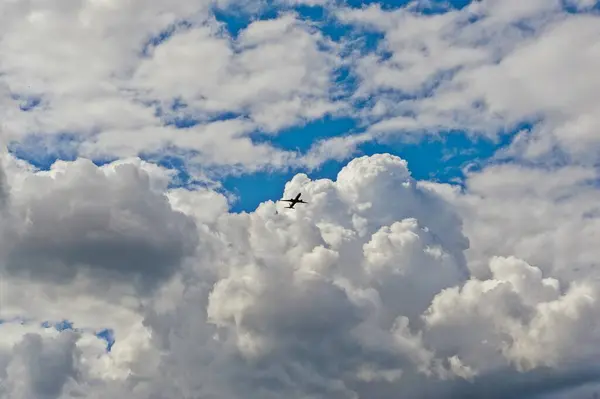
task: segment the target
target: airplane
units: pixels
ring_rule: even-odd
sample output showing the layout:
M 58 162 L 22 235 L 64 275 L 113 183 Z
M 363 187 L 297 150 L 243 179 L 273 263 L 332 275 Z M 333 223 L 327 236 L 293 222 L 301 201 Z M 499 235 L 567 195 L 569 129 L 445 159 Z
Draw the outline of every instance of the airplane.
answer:
M 296 197 L 291 199 L 284 199 L 279 201 L 283 201 L 292 203 L 285 209 L 294 209 L 294 206 L 298 203 L 302 203 L 306 204 L 308 202 L 306 202 L 301 199 L 300 200 L 301 193 L 298 193 Z

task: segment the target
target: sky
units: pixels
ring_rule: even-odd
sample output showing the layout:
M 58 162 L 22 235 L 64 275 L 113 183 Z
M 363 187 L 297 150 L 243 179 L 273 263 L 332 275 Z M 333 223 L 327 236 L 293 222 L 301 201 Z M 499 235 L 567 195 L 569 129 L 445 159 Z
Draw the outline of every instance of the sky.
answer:
M 600 393 L 600 249 L 600 74 L 600 2 L 594 0 L 366 1 L 342 0 L 98 0 L 41 2 L 0 2 L 0 398 L 28 399 L 105 398 L 302 398 L 379 399 L 398 398 L 593 398 Z M 279 200 L 299 194 L 308 202 L 288 211 Z

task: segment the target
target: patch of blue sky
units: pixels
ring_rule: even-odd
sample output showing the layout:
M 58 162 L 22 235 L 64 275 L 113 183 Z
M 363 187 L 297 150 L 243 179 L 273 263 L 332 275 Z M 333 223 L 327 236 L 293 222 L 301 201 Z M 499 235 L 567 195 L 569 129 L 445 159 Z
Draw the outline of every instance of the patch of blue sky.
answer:
M 259 131 L 254 132 L 249 136 L 255 144 L 266 143 L 277 148 L 304 153 L 308 151 L 315 141 L 345 135 L 357 128 L 357 121 L 351 117 L 345 117 L 337 118 L 327 114 L 325 117 L 279 131 L 276 135 L 269 134 Z M 253 211 L 262 202 L 279 198 L 286 182 L 294 176 L 298 171 L 263 171 L 251 174 L 225 176 L 220 182 L 224 190 L 234 194 L 238 197 L 238 201 L 232 204 L 231 212 Z M 337 88 L 344 92 L 339 95 L 342 97 L 354 88 L 355 82 L 349 68 L 342 68 L 337 71 L 336 82 Z M 334 178 L 339 168 L 339 164 L 328 162 L 318 170 L 320 177 L 329 177 Z M 179 160 L 174 163 L 163 163 L 164 167 L 183 165 Z M 184 172 L 181 177 L 187 176 Z
M 350 97 L 356 90 L 360 82 L 359 78 L 350 66 L 343 66 L 334 71 L 333 81 L 335 89 L 330 94 L 331 101 L 348 101 Z M 352 100 L 356 103 L 358 100 Z
M 106 342 L 107 348 L 106 348 L 108 352 L 110 352 L 113 346 L 116 341 L 115 339 L 114 332 L 112 329 L 103 329 L 95 334 L 98 338 L 102 339 Z
M 238 197 L 237 201 L 232 204 L 230 211 L 235 213 L 244 212 L 253 212 L 259 204 L 268 200 L 278 200 L 282 194 L 285 183 L 291 179 L 297 172 L 259 172 L 247 175 L 235 176 L 233 175 L 225 177 L 221 182 L 224 189 Z
M 447 181 L 460 175 L 460 168 L 465 163 L 475 161 L 478 156 L 486 158 L 492 155 L 493 149 L 506 143 L 499 143 L 497 147 L 493 143 L 482 140 L 471 141 L 465 134 L 456 133 L 440 140 L 426 140 L 411 144 L 399 141 L 389 141 L 385 143 L 368 143 L 360 146 L 358 155 L 371 155 L 377 153 L 388 152 L 402 157 L 408 160 L 414 176 L 420 179 L 435 177 L 439 180 Z M 295 126 L 284 130 L 275 135 L 256 132 L 250 136 L 255 144 L 266 143 L 280 149 L 306 153 L 316 141 L 356 133 L 357 121 L 349 117 L 337 118 L 327 116 L 300 126 Z M 232 206 L 231 212 L 253 211 L 262 201 L 277 199 L 281 194 L 285 183 L 302 170 L 273 171 L 269 170 L 250 174 L 224 176 L 220 181 L 224 190 L 233 193 L 239 198 Z M 193 188 L 196 184 L 186 169 L 191 165 L 187 162 L 198 153 L 169 148 L 165 148 L 158 152 L 141 154 L 141 158 L 173 170 L 177 171 L 169 188 L 180 187 Z M 335 179 L 337 174 L 346 162 L 329 161 L 310 173 L 312 178 L 326 178 Z
M 400 139 L 387 140 L 386 142 L 369 142 L 359 146 L 358 151 L 352 157 L 382 153 L 389 153 L 407 160 L 411 175 L 418 180 L 429 180 L 447 183 L 461 184 L 466 166 L 470 170 L 478 170 L 489 161 L 498 150 L 508 145 L 516 133 L 530 125 L 522 124 L 515 131 L 500 135 L 498 140 L 487 139 L 482 137 L 474 138 L 463 132 L 444 132 L 434 137 L 430 136 L 421 140 L 410 142 Z M 238 196 L 238 201 L 232 205 L 231 212 L 249 212 L 255 209 L 262 201 L 279 199 L 282 194 L 285 184 L 297 173 L 304 172 L 303 170 L 280 172 L 262 172 L 249 175 L 226 177 L 222 182 L 224 188 Z M 318 136 L 325 137 L 335 130 L 328 130 L 326 123 L 317 124 L 313 123 L 306 126 L 307 131 L 281 136 L 278 143 L 280 147 L 288 149 L 308 149 L 314 140 L 315 134 L 310 129 L 315 128 Z M 338 173 L 349 160 L 343 161 L 328 161 L 319 168 L 307 174 L 313 179 L 335 179 Z M 349 121 L 337 121 L 340 131 L 348 126 Z
M 152 152 L 143 152 L 138 155 L 142 160 L 153 163 L 175 172 L 167 188 L 171 189 L 183 187 L 190 189 L 201 187 L 205 188 L 214 186 L 205 180 L 199 180 L 195 178 L 197 172 L 208 172 L 199 164 L 193 160 L 202 154 L 195 150 L 184 149 L 173 146 L 168 146 Z
M 303 19 L 314 23 L 321 28 L 322 34 L 334 40 L 348 39 L 353 30 L 351 26 L 343 24 L 335 19 L 331 9 L 320 5 L 312 5 L 300 4 L 289 7 L 282 7 L 282 3 L 276 0 L 268 0 L 263 3 L 263 6 L 251 13 L 245 12 L 243 8 L 236 7 L 222 8 L 215 7 L 213 11 L 215 18 L 223 24 L 231 36 L 235 38 L 243 30 L 254 21 L 276 18 L 281 12 L 294 11 Z M 436 0 L 419 1 L 413 10 L 428 15 L 442 13 L 457 9 L 461 9 L 470 4 L 473 0 L 452 0 L 448 1 Z M 335 5 L 356 8 L 360 8 L 371 5 L 378 4 L 383 10 L 392 10 L 404 7 L 413 2 L 412 0 L 338 0 Z M 368 34 L 366 38 L 362 32 L 361 38 L 365 39 L 367 48 L 373 48 L 380 36 L 373 34 Z
M 34 96 L 32 97 L 28 97 L 24 98 L 18 97 L 19 98 L 14 97 L 12 97 L 16 99 L 21 101 L 20 102 L 19 106 L 20 110 L 25 112 L 30 111 L 34 109 L 40 105 L 42 101 L 41 97 Z
M 29 135 L 19 142 L 15 141 L 8 143 L 7 148 L 8 152 L 16 158 L 27 162 L 37 169 L 43 171 L 50 170 L 51 166 L 58 160 L 67 161 L 73 161 L 78 158 L 78 145 L 85 139 L 76 134 L 71 133 L 51 134 L 33 134 Z M 118 157 L 106 158 L 99 157 L 91 160 L 98 166 L 103 165 L 115 161 Z
M 71 330 L 75 330 L 73 323 L 67 320 L 61 320 L 63 321 L 55 322 L 45 321 L 40 324 L 44 328 L 53 328 L 59 331 Z
M 155 102 L 149 105 L 154 107 L 155 109 L 154 115 L 162 120 L 165 126 L 173 126 L 179 129 L 184 129 L 195 126 L 201 123 L 209 123 L 219 121 L 223 121 L 243 117 L 243 114 L 236 112 L 218 112 L 209 114 L 199 115 L 195 112 L 188 109 L 188 104 L 180 98 L 174 98 L 165 111 L 160 103 Z
M 246 116 L 244 114 L 236 112 L 220 112 L 204 115 L 200 118 L 193 116 L 193 114 L 185 114 L 177 115 L 168 120 L 166 124 L 171 124 L 176 127 L 182 129 L 189 128 L 201 123 L 207 124 L 215 122 L 231 120 L 236 119 L 242 119 Z
M 55 322 L 45 321 L 41 323 L 41 327 L 46 328 L 52 328 L 58 331 L 64 331 L 68 330 L 78 332 L 82 332 L 88 329 L 76 328 L 72 322 L 68 320 L 61 320 L 63 321 Z M 106 342 L 106 348 L 107 352 L 110 352 L 115 342 L 116 342 L 113 329 L 106 328 L 94 332 L 94 335 L 100 339 Z
M 190 28 L 193 26 L 191 22 L 184 20 L 178 20 L 156 34 L 150 37 L 144 44 L 141 51 L 142 56 L 148 56 L 151 50 L 164 42 L 170 38 L 177 31 L 185 30 Z
M 416 3 L 416 10 L 425 14 L 430 14 L 443 13 L 453 9 L 462 9 L 474 1 L 472 0 L 423 0 Z M 336 4 L 343 4 L 355 8 L 360 8 L 371 5 L 378 4 L 383 10 L 392 10 L 402 8 L 413 2 L 413 0 L 339 0 Z
M 301 126 L 296 126 L 282 130 L 275 136 L 258 132 L 252 133 L 250 137 L 254 143 L 268 143 L 274 147 L 286 150 L 297 151 L 304 153 L 309 150 L 313 143 L 318 140 L 346 135 L 353 132 L 357 125 L 356 120 L 350 117 L 336 118 L 329 115 L 324 117 L 307 123 Z
M 457 131 L 442 132 L 435 136 L 428 136 L 422 140 L 413 142 L 406 142 L 400 139 L 390 140 L 384 143 L 372 142 L 360 146 L 361 153 L 370 154 L 381 152 L 389 152 L 406 160 L 412 176 L 419 180 L 430 180 L 445 183 L 452 183 L 461 184 L 465 168 L 474 171 L 489 163 L 496 151 L 509 145 L 515 133 L 503 135 L 496 140 L 492 140 L 483 136 L 471 137 L 464 132 Z
M 272 19 L 277 17 L 285 9 L 275 6 L 272 1 L 266 1 L 263 5 L 255 9 L 250 12 L 242 7 L 238 7 L 232 4 L 232 6 L 227 8 L 213 7 L 213 14 L 217 20 L 223 24 L 231 37 L 237 38 L 240 32 L 248 27 L 253 21 Z
M 17 158 L 27 161 L 35 167 L 41 170 L 49 170 L 52 164 L 57 160 L 62 160 L 71 161 L 77 159 L 77 147 L 79 139 L 76 134 L 63 133 L 63 134 L 52 135 L 34 134 L 28 136 L 19 142 L 12 142 L 8 143 L 7 148 L 10 153 Z
M 581 13 L 585 13 L 600 14 L 600 1 L 596 1 L 595 3 L 590 6 L 584 7 L 586 8 L 577 7 L 577 0 L 561 0 L 561 3 L 565 12 L 575 14 Z
M 140 158 L 146 161 L 154 163 L 165 168 L 175 170 L 178 172 L 171 183 L 172 187 L 184 186 L 189 184 L 190 176 L 186 170 L 186 155 L 174 148 L 167 148 L 157 152 L 148 152 L 140 154 Z

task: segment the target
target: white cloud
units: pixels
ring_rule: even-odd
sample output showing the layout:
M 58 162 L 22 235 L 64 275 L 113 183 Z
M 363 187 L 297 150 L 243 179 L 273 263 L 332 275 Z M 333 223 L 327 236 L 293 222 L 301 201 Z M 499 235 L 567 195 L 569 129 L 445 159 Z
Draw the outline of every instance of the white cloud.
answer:
M 355 95 L 360 98 L 375 96 L 370 113 L 360 112 L 370 121 L 379 122 L 368 127 L 375 134 L 424 134 L 437 131 L 462 130 L 490 136 L 512 129 L 520 123 L 542 121 L 532 133 L 524 133 L 518 142 L 512 145 L 510 155 L 546 162 L 552 161 L 556 150 L 562 151 L 574 162 L 597 163 L 599 84 L 596 72 L 600 62 L 597 41 L 599 23 L 597 14 L 571 14 L 564 12 L 560 1 L 534 1 L 530 2 L 485 0 L 471 3 L 465 8 L 438 15 L 424 15 L 408 7 L 388 12 L 376 4 L 362 9 L 341 9 L 336 13 L 341 21 L 385 34 L 378 52 L 356 59 L 355 66 L 361 84 Z
M 104 209 L 109 215 L 126 208 L 131 216 L 162 203 L 166 220 L 142 226 L 118 244 L 133 249 L 152 234 L 154 242 L 145 249 L 156 263 L 165 256 L 172 260 L 153 290 L 135 295 L 125 272 L 105 286 L 106 274 L 87 274 L 85 265 L 70 265 L 76 274 L 69 285 L 55 279 L 25 279 L 9 273 L 4 275 L 2 307 L 5 317 L 27 315 L 31 321 L 23 326 L 8 322 L 2 325 L 0 373 L 6 372 L 4 397 L 24 395 L 97 398 L 104 397 L 149 399 L 155 395 L 176 398 L 194 396 L 268 398 L 285 397 L 391 398 L 399 395 L 445 397 L 482 394 L 490 383 L 502 385 L 497 394 L 518 394 L 520 375 L 542 378 L 538 368 L 549 367 L 557 378 L 565 378 L 594 357 L 597 348 L 598 284 L 590 273 L 577 277 L 544 260 L 558 257 L 563 247 L 549 244 L 528 247 L 539 257 L 526 256 L 517 237 L 527 241 L 527 230 L 514 230 L 515 240 L 506 239 L 511 228 L 481 212 L 497 207 L 511 220 L 507 209 L 530 211 L 525 205 L 512 206 L 513 196 L 521 195 L 533 208 L 545 209 L 552 204 L 566 216 L 571 206 L 598 196 L 583 184 L 590 175 L 585 169 L 570 169 L 541 178 L 530 171 L 531 181 L 546 182 L 532 190 L 526 180 L 508 192 L 501 178 L 510 179 L 507 168 L 490 169 L 472 177 L 468 195 L 455 192 L 442 185 L 413 181 L 405 161 L 388 154 L 353 159 L 334 180 L 312 180 L 299 173 L 284 188 L 285 197 L 301 191 L 308 202 L 287 213 L 278 203 L 264 202 L 253 213 L 229 214 L 225 198 L 209 191 L 166 190 L 165 170 L 137 161 L 124 161 L 98 168 L 82 160 L 57 164 L 51 172 L 30 172 L 5 161 L 10 183 L 10 211 L 32 203 L 36 191 L 15 189 L 34 183 L 52 200 L 54 193 L 69 192 L 73 210 Z M 61 231 L 78 231 L 76 243 L 86 239 L 82 232 L 105 231 L 92 219 L 59 218 L 66 201 L 45 201 L 55 233 L 46 239 L 46 253 L 67 255 Z M 194 234 L 165 229 L 183 217 L 195 221 L 195 250 L 186 258 L 165 244 Z M 51 332 L 34 326 L 44 320 L 70 319 L 81 331 L 76 334 Z M 109 354 L 92 332 L 113 327 L 116 341 Z M 573 181 L 575 196 L 565 197 L 564 178 Z M 115 262 L 93 266 L 104 271 L 129 258 L 117 256 Z M 154 263 L 148 262 L 128 273 L 150 273 Z M 43 272 L 39 264 L 27 263 L 34 276 Z M 483 228 L 490 224 L 497 230 L 493 241 Z M 54 359 L 53 378 L 48 380 L 50 359 Z M 33 242 L 28 234 L 20 236 L 21 243 Z M 523 259 L 501 253 L 512 251 Z M 92 189 L 99 184 L 105 194 Z
M 335 10 L 341 20 L 384 32 L 383 55 L 349 56 L 362 80 L 354 99 L 375 98 L 372 109 L 358 111 L 369 131 L 316 143 L 304 157 L 251 142 L 247 136 L 259 126 L 273 134 L 289 125 L 349 108 L 332 100 L 331 70 L 340 65 L 339 46 L 330 42 L 315 28 L 292 13 L 252 23 L 233 39 L 211 16 L 208 2 L 110 2 L 0 3 L 0 98 L 3 133 L 9 140 L 40 132 L 42 139 L 21 143 L 27 151 L 47 143 L 90 155 L 124 158 L 99 168 L 85 159 L 58 163 L 44 173 L 5 153 L 0 174 L 1 221 L 0 263 L 2 274 L 0 317 L 27 317 L 27 323 L 0 323 L 0 398 L 152 398 L 156 397 L 273 398 L 517 397 L 525 392 L 589 394 L 598 378 L 598 260 L 599 198 L 597 169 L 598 86 L 597 15 L 566 15 L 557 1 L 505 2 L 486 0 L 441 15 L 423 16 L 406 9 L 386 12 L 379 7 Z M 505 163 L 467 174 L 464 189 L 414 180 L 404 160 L 385 154 L 354 159 L 331 181 L 297 174 L 285 185 L 284 197 L 301 191 L 308 202 L 291 211 L 267 201 L 251 213 L 229 214 L 227 197 L 207 189 L 169 189 L 173 172 L 131 157 L 141 150 L 156 152 L 169 145 L 199 152 L 184 156 L 203 167 L 225 166 L 233 170 L 300 164 L 315 167 L 328 159 L 346 159 L 360 143 L 400 131 L 416 135 L 434 130 L 463 129 L 490 135 L 530 118 L 542 119 L 532 133 L 523 133 L 501 156 L 543 160 L 546 167 Z M 163 125 L 154 105 L 161 104 L 164 119 L 195 118 L 201 123 L 183 130 Z M 42 321 L 71 320 L 80 332 L 60 332 L 39 327 Z M 141 55 L 144 44 L 177 22 L 185 21 L 162 42 Z M 94 332 L 112 327 L 117 340 L 109 354 Z M 66 144 L 43 135 L 68 132 L 78 133 L 82 143 Z M 559 149 L 578 164 L 559 165 L 552 151 Z M 216 123 L 210 118 L 230 111 L 244 116 Z M 37 96 L 41 103 L 27 112 L 17 109 Z M 592 4 L 581 0 L 570 5 L 587 10 Z M 188 106 L 169 110 L 174 98 Z
M 174 90 L 194 109 L 203 112 L 247 112 L 252 120 L 268 131 L 276 131 L 297 122 L 298 118 L 315 119 L 340 107 L 330 103 L 328 93 L 330 89 L 332 71 L 339 62 L 335 55 L 318 48 L 325 45 L 335 52 L 334 43 L 328 43 L 318 30 L 311 28 L 292 14 L 286 14 L 276 19 L 254 22 L 241 32 L 233 44 L 226 38 L 219 40 L 210 38 L 208 30 L 195 29 L 169 39 L 164 45 L 158 47 L 151 59 L 141 65 L 137 73 L 143 79 L 140 88 L 148 87 L 151 93 L 156 91 L 160 99 L 172 99 Z M 204 48 L 194 43 L 206 43 Z M 210 53 L 210 63 L 205 59 Z M 161 95 L 162 87 L 166 96 Z
M 486 167 L 481 171 L 468 174 L 464 192 L 443 185 L 428 184 L 456 205 L 464 220 L 464 231 L 472 244 L 466 252 L 470 269 L 481 282 L 469 282 L 462 288 L 440 293 L 431 309 L 435 315 L 439 306 L 442 324 L 447 324 L 440 336 L 444 341 L 452 337 L 458 343 L 468 339 L 471 354 L 462 358 L 467 361 L 478 357 L 476 364 L 491 366 L 493 357 L 490 347 L 495 341 L 487 334 L 469 338 L 462 329 L 469 325 L 472 333 L 481 325 L 496 325 L 493 335 L 509 337 L 501 349 L 515 365 L 527 370 L 542 366 L 570 369 L 575 387 L 597 380 L 597 371 L 592 365 L 599 328 L 594 323 L 598 300 L 598 252 L 595 244 L 598 226 L 598 202 L 597 171 L 590 168 L 570 166 L 548 169 L 507 164 Z M 565 383 L 565 397 L 581 397 L 577 390 L 570 396 L 569 383 Z M 490 298 L 503 295 L 505 306 Z M 591 395 L 594 386 L 582 390 Z M 437 316 L 430 316 L 435 325 Z M 558 393 L 547 397 L 561 397 Z M 505 320 L 502 315 L 509 317 L 510 321 Z
M 412 135 L 460 129 L 491 136 L 527 120 L 544 120 L 532 133 L 524 133 L 508 154 L 546 161 L 557 148 L 575 160 L 588 163 L 596 162 L 597 94 L 597 20 L 596 14 L 575 15 L 563 12 L 560 1 L 502 2 L 491 0 L 474 2 L 462 9 L 428 16 L 416 11 L 418 2 L 390 12 L 377 5 L 356 9 L 327 5 L 341 21 L 385 33 L 378 53 L 361 56 L 351 51 L 346 58 L 339 57 L 353 42 L 333 43 L 314 25 L 289 11 L 269 20 L 256 20 L 232 38 L 210 12 L 213 3 L 166 2 L 155 0 L 139 11 L 139 3 L 86 2 L 77 7 L 65 1 L 48 6 L 3 4 L 2 40 L 0 44 L 3 129 L 10 139 L 21 139 L 28 134 L 74 133 L 80 139 L 69 148 L 84 156 L 117 157 L 137 156 L 140 151 L 161 152 L 169 145 L 199 152 L 200 156 L 186 160 L 206 168 L 217 165 L 252 171 L 265 166 L 319 165 L 329 159 L 347 158 L 359 142 L 398 132 Z M 330 113 L 365 117 L 369 134 L 344 141 L 324 142 L 304 157 L 263 144 L 254 144 L 247 135 L 259 128 L 273 135 L 290 126 L 319 118 Z M 340 94 L 332 73 L 342 65 L 350 66 L 361 82 L 350 100 L 370 99 L 371 109 L 354 111 L 346 100 L 333 100 Z M 200 124 L 183 131 L 163 123 L 179 119 L 194 120 Z M 17 107 L 38 97 L 41 103 L 25 113 Z M 238 119 L 213 123 L 222 114 L 239 115 Z M 572 5 L 587 10 L 591 4 L 575 1 Z M 234 3 L 217 3 L 222 7 L 235 7 Z
M 246 135 L 258 128 L 273 134 L 286 127 L 338 112 L 342 105 L 332 100 L 332 73 L 339 63 L 336 45 L 325 38 L 320 31 L 294 14 L 283 14 L 273 19 L 253 22 L 234 39 L 210 12 L 211 0 L 193 3 L 156 0 L 146 4 L 135 1 L 124 4 L 104 1 L 76 4 L 64 0 L 47 5 L 35 2 L 26 6 L 19 3 L 2 4 L 0 55 L 0 78 L 3 130 L 8 140 L 22 140 L 29 134 L 50 135 L 68 133 L 75 135 L 74 149 L 84 156 L 117 157 L 137 156 L 142 151 L 160 151 L 171 145 L 200 152 L 203 158 L 194 160 L 204 165 L 240 165 L 249 169 L 271 164 L 282 167 L 295 157 L 265 145 L 254 145 Z M 199 125 L 191 129 L 181 130 L 163 124 L 178 118 L 198 121 Z M 223 113 L 240 114 L 237 120 L 212 124 L 213 120 Z M 38 104 L 25 112 L 18 107 L 38 99 Z M 179 108 L 170 110 L 176 101 Z
M 4 221 L 3 245 L 6 249 L 3 269 L 9 273 L 29 277 L 69 281 L 83 271 L 100 276 L 116 275 L 120 278 L 133 278 L 146 289 L 172 274 L 176 264 L 194 252 L 196 241 L 194 221 L 183 214 L 173 210 L 163 193 L 169 178 L 156 166 L 144 163 L 119 161 L 99 168 L 88 160 L 80 159 L 74 162 L 57 161 L 48 172 L 23 172 L 26 176 L 18 181 L 14 178 L 10 185 L 8 217 Z M 102 291 L 105 287 L 96 286 L 89 289 Z
M 470 173 L 466 181 L 466 189 L 464 195 L 454 191 L 440 191 L 458 206 L 463 217 L 465 233 L 471 241 L 471 246 L 467 252 L 473 272 L 480 276 L 487 276 L 487 260 L 491 256 L 517 256 L 566 282 L 583 278 L 596 278 L 599 253 L 595 244 L 600 212 L 598 205 L 599 190 L 597 185 L 598 173 L 594 169 L 574 166 L 546 169 L 506 164 L 487 167 L 479 172 Z
M 77 364 L 75 363 L 76 335 L 69 332 L 61 334 L 57 337 L 44 340 L 39 334 L 27 334 L 23 336 L 23 340 L 12 349 L 12 357 L 6 368 L 6 382 L 3 393 L 6 397 L 25 398 L 31 397 L 42 398 L 58 398 L 65 385 L 77 378 L 76 374 Z

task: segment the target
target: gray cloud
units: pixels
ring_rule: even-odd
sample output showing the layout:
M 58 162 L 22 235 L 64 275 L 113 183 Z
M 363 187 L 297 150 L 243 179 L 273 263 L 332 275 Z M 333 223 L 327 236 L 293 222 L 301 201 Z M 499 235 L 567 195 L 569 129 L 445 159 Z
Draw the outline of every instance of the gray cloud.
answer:
M 125 279 L 142 287 L 149 288 L 174 274 L 185 257 L 193 254 L 197 243 L 197 234 L 194 220 L 172 208 L 166 196 L 152 187 L 152 179 L 146 171 L 131 163 L 126 163 L 100 168 L 86 160 L 81 159 L 75 162 L 57 165 L 51 173 L 29 174 L 18 187 L 12 187 L 11 198 L 12 229 L 6 238 L 9 250 L 6 260 L 6 269 L 9 273 L 38 279 L 66 282 L 83 273 L 111 281 Z
M 24 335 L 22 340 L 12 350 L 11 359 L 7 366 L 0 392 L 4 398 L 27 399 L 31 398 L 48 399 L 56 399 L 60 397 L 64 387 L 70 381 L 77 379 L 77 361 L 78 357 L 76 345 L 77 334 L 68 331 L 60 333 L 56 338 L 43 339 L 41 335 L 33 333 Z
M 118 290 L 103 295 L 83 289 L 76 278 L 72 285 L 56 284 L 54 279 L 23 280 L 10 275 L 4 308 L 13 312 L 39 304 L 87 329 L 76 339 L 76 359 L 47 391 L 61 398 L 230 398 L 395 398 L 524 397 L 554 393 L 595 381 L 596 374 L 581 367 L 595 355 L 598 344 L 599 286 L 593 280 L 554 278 L 553 268 L 539 267 L 516 257 L 488 256 L 485 264 L 475 264 L 465 253 L 479 230 L 467 208 L 480 205 L 469 196 L 446 186 L 413 181 L 404 160 L 387 154 L 359 158 L 347 164 L 336 180 L 312 180 L 300 173 L 285 186 L 285 196 L 301 191 L 309 203 L 288 213 L 277 203 L 265 202 L 252 213 L 230 214 L 217 193 L 176 189 L 164 196 L 167 181 L 164 172 L 132 161 L 98 168 L 84 160 L 56 165 L 51 177 L 24 171 L 25 178 L 13 178 L 11 208 L 32 210 L 39 237 L 48 237 L 46 246 L 28 247 L 76 268 L 62 252 L 74 245 L 90 245 L 83 238 L 88 231 L 111 232 L 99 220 L 114 220 L 115 232 L 131 231 L 131 236 L 119 235 L 123 248 L 149 242 L 146 252 L 161 248 L 174 259 L 162 265 L 154 259 L 145 267 L 166 268 L 161 272 L 147 270 L 158 284 L 134 305 Z M 18 363 L 23 373 L 36 374 L 9 349 L 19 345 L 35 348 L 19 331 L 43 335 L 31 325 L 0 324 L 6 356 L 1 370 L 15 370 Z M 135 283 L 131 276 L 147 272 L 141 268 L 116 273 L 121 279 L 107 279 L 105 257 L 83 268 L 90 282 L 105 287 Z M 110 354 L 91 331 L 114 325 L 116 341 Z M 167 249 L 181 247 L 187 227 L 197 232 L 189 253 Z M 537 200 L 541 205 L 555 186 L 552 181 L 542 179 L 548 186 L 537 185 L 543 194 Z M 481 180 L 475 192 L 499 189 L 490 178 Z M 49 304 L 32 301 L 42 295 L 55 299 Z M 64 237 L 72 225 L 78 233 Z M 18 294 L 27 288 L 31 299 Z M 476 274 L 464 276 L 473 266 Z M 30 266 L 32 276 L 41 271 Z M 44 338 L 44 345 L 58 345 Z M 49 221 L 52 229 L 39 221 Z
M 58 163 L 51 172 L 32 172 L 9 157 L 0 186 L 6 200 L 0 256 L 3 274 L 1 317 L 30 316 L 30 322 L 0 323 L 0 391 L 6 398 L 173 399 L 195 397 L 216 399 L 321 398 L 355 399 L 520 397 L 542 399 L 585 398 L 598 383 L 596 359 L 600 342 L 598 219 L 597 153 L 598 98 L 597 15 L 565 15 L 559 2 L 483 1 L 443 15 L 422 16 L 405 10 L 385 11 L 375 7 L 336 13 L 347 22 L 382 31 L 385 54 L 353 58 L 351 67 L 361 78 L 356 98 L 376 98 L 372 108 L 359 112 L 371 126 L 364 135 L 322 142 L 307 159 L 313 167 L 329 157 L 343 158 L 351 147 L 380 135 L 462 129 L 491 135 L 533 116 L 544 119 L 532 133 L 522 133 L 505 154 L 544 163 L 557 147 L 580 164 L 550 169 L 504 164 L 468 174 L 463 189 L 413 180 L 403 160 L 386 154 L 355 159 L 333 181 L 297 174 L 284 188 L 285 197 L 301 192 L 310 203 L 288 212 L 268 201 L 250 213 L 230 214 L 224 197 L 208 190 L 170 190 L 164 170 L 132 160 L 98 168 L 86 160 Z M 140 3 L 89 2 L 82 6 L 60 1 L 41 10 L 36 4 L 1 3 L 0 81 L 11 87 L 0 95 L 3 122 L 16 139 L 30 132 L 78 131 L 96 135 L 79 149 L 86 152 L 128 154 L 166 141 L 205 152 L 199 161 L 252 168 L 264 163 L 290 165 L 293 155 L 253 144 L 243 135 L 259 126 L 273 130 L 341 109 L 331 99 L 330 71 L 339 64 L 338 51 L 317 30 L 291 15 L 252 24 L 235 40 L 223 34 L 210 15 L 208 2 L 156 1 Z M 175 128 L 165 127 L 145 100 L 159 100 L 168 106 L 175 95 L 183 95 L 188 107 L 167 117 L 198 118 L 202 123 L 175 137 Z M 139 58 L 139 48 L 150 37 L 181 18 L 194 22 Z M 52 332 L 38 325 L 45 320 L 69 319 L 84 330 L 78 334 Z M 204 124 L 213 112 L 241 111 L 252 118 Z M 117 339 L 109 354 L 94 331 L 113 327 Z M 23 98 L 41 97 L 40 105 L 25 112 L 11 112 Z M 585 10 L 590 1 L 570 2 Z M 276 76 L 282 83 L 274 88 L 268 82 Z M 416 98 L 399 101 L 406 92 Z

